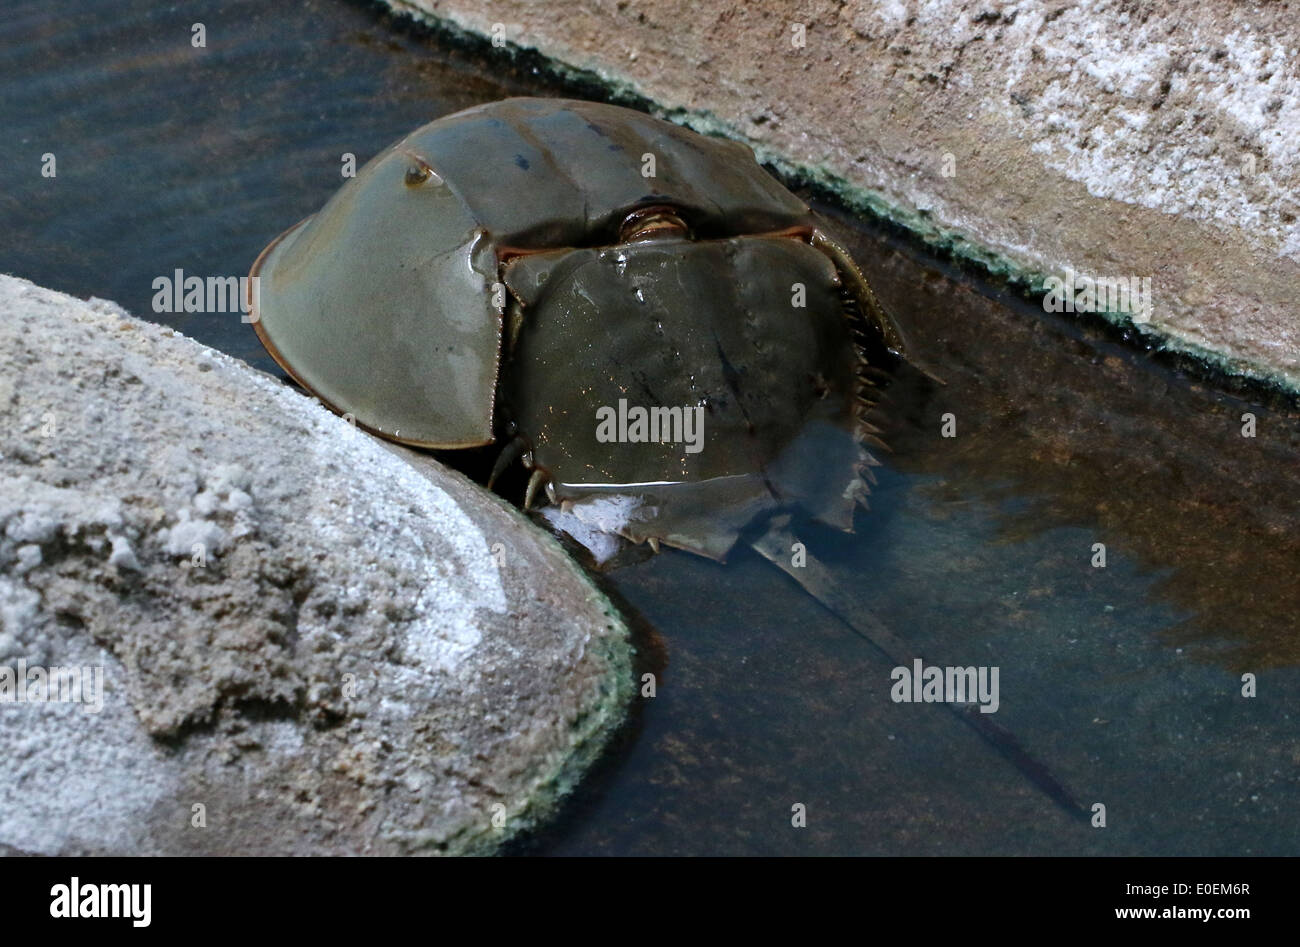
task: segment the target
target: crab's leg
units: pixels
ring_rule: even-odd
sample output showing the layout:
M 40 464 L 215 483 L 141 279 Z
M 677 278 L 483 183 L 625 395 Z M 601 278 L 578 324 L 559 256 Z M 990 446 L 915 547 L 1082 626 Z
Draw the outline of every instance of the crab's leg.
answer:
M 752 544 L 757 552 L 792 578 L 833 615 L 872 645 L 897 667 L 911 664 L 904 658 L 910 649 L 882 622 L 863 608 L 847 584 L 835 577 L 831 569 L 808 552 L 799 567 L 792 566 L 789 551 L 796 539 L 789 529 L 790 516 L 774 517 L 765 533 Z M 1090 815 L 1072 793 L 1038 760 L 1025 750 L 1013 734 L 975 709 L 944 703 L 944 707 L 973 729 L 1038 788 L 1072 816 L 1086 820 Z
M 508 443 L 501 451 L 496 460 L 486 485 L 490 491 L 495 482 L 523 452 L 527 445 L 527 441 L 521 436 L 517 436 Z
M 547 489 L 548 498 L 554 499 L 554 487 L 550 484 L 547 474 L 542 468 L 538 467 L 533 470 L 526 488 L 523 506 L 524 511 L 530 510 L 536 497 L 537 490 L 544 485 Z

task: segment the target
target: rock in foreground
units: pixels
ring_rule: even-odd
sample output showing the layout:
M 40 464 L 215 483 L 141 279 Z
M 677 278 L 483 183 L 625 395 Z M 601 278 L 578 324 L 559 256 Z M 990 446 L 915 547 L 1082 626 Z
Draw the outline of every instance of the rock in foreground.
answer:
M 0 401 L 6 416 L 0 443 L 0 759 L 0 848 L 35 853 L 380 854 L 487 851 L 547 815 L 595 756 L 622 716 L 632 687 L 627 630 L 610 606 L 550 537 L 461 476 L 411 452 L 387 447 L 289 388 L 168 329 L 134 319 L 110 303 L 80 301 L 17 279 L 0 276 Z M 84 668 L 80 701 L 23 701 L 37 668 Z M 95 668 L 102 668 L 102 709 L 95 711 Z M 18 678 L 6 694 L 5 668 Z

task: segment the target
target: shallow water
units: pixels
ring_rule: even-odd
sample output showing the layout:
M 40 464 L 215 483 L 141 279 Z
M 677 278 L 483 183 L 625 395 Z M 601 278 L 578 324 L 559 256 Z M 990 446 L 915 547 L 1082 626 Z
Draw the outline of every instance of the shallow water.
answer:
M 835 223 L 925 361 L 949 383 L 938 390 L 904 383 L 892 392 L 886 438 L 894 448 L 855 536 L 807 535 L 858 626 L 880 621 L 900 645 L 929 664 L 996 665 L 1001 669 L 998 723 L 1084 805 L 1106 804 L 1106 829 L 1070 815 L 1000 751 L 943 706 L 892 702 L 891 660 L 758 555 L 741 549 L 725 567 L 670 550 L 607 576 L 642 628 L 643 663 L 658 674 L 658 696 L 639 705 L 631 725 L 553 827 L 515 847 L 545 853 L 1298 853 L 1295 811 L 1300 799 L 1300 628 L 1300 507 L 1296 492 L 1300 414 L 1276 402 L 1263 406 L 1194 381 L 1097 331 L 1067 323 L 962 274 L 855 220 Z M 239 316 L 153 314 L 153 279 L 171 274 L 240 276 L 272 236 L 318 208 L 340 184 L 340 154 L 353 152 L 360 163 L 402 134 L 440 115 L 512 94 L 573 94 L 523 70 L 402 31 L 367 7 L 328 2 L 272 6 L 238 1 L 198 12 L 137 1 L 83 3 L 75 31 L 40 2 L 9 3 L 0 46 L 0 269 L 76 295 L 106 297 L 272 372 L 276 369 Z M 190 47 L 192 22 L 206 23 L 207 49 Z M 1257 674 L 1258 697 L 1241 697 L 1241 674 Z M 1241 437 L 1242 413 L 1257 415 L 1258 436 Z M 39 175 L 44 153 L 57 155 L 57 178 Z M 807 828 L 791 827 L 791 806 L 807 806 Z M 1090 565 L 1096 542 L 1106 544 L 1106 568 Z M 956 437 L 940 436 L 945 413 L 955 416 Z

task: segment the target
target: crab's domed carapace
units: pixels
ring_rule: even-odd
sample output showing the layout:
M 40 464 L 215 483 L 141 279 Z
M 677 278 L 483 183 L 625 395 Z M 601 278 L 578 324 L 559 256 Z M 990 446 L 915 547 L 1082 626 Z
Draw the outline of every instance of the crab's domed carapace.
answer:
M 555 501 L 573 504 L 613 491 L 640 497 L 646 515 L 623 533 L 722 557 L 749 518 L 775 506 L 798 502 L 817 517 L 844 527 L 862 493 L 864 361 L 901 352 L 901 341 L 848 255 L 819 231 L 808 208 L 761 168 L 745 145 L 700 135 L 636 111 L 589 102 L 520 98 L 481 106 L 437 120 L 379 153 L 316 214 L 273 241 L 253 266 L 259 285 L 254 327 L 276 361 L 323 402 L 381 436 L 416 445 L 450 449 L 486 445 L 508 433 Z M 649 409 L 701 409 L 707 428 L 699 443 L 610 443 L 595 436 L 596 413 L 628 398 Z M 835 444 L 823 434 L 831 429 L 854 435 Z

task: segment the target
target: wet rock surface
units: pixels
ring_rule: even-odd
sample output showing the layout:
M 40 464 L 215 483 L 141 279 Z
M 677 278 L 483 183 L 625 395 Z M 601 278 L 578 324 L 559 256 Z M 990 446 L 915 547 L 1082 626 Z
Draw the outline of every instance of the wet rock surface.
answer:
M 103 703 L 0 701 L 0 844 L 33 853 L 384 853 L 485 851 L 545 817 L 579 777 L 621 719 L 632 684 L 627 633 L 619 617 L 557 545 L 497 499 L 423 455 L 383 445 L 300 394 L 230 358 L 101 301 L 82 302 L 16 278 L 0 279 L 0 400 L 6 415 L 0 461 L 0 666 L 101 668 Z

